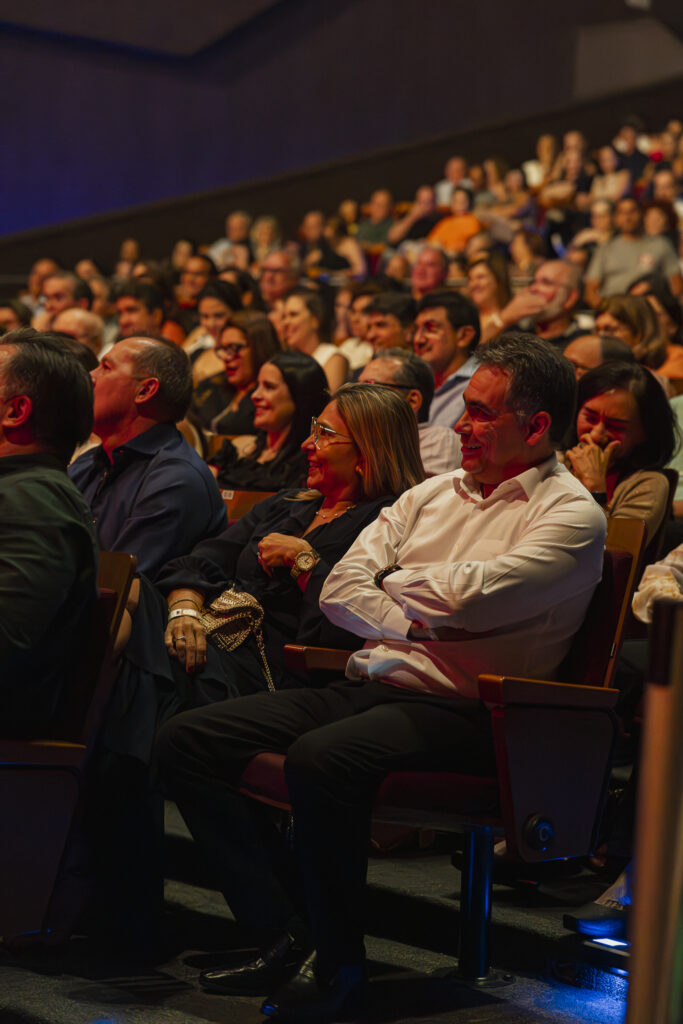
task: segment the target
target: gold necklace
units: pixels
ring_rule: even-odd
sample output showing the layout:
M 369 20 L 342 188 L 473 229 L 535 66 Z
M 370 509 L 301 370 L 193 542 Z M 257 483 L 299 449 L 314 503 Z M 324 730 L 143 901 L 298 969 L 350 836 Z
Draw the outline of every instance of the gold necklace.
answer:
M 316 516 L 325 520 L 330 520 L 335 519 L 356 506 L 355 504 L 351 504 L 335 512 L 325 512 L 322 508 L 317 512 Z

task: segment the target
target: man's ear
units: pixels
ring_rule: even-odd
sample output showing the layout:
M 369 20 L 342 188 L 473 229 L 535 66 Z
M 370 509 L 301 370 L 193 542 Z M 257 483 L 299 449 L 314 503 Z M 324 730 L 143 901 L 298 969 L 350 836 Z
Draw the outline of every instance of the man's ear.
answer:
M 406 400 L 411 406 L 416 415 L 418 414 L 423 404 L 423 397 L 419 389 L 413 388 L 406 395 Z
M 456 338 L 458 348 L 470 349 L 475 333 L 474 327 L 470 325 L 464 325 L 457 329 Z
M 537 445 L 547 438 L 551 425 L 551 417 L 546 411 L 539 411 L 533 415 L 527 420 L 525 425 L 526 435 L 525 440 L 527 444 L 533 447 Z
M 159 391 L 159 382 L 158 378 L 150 377 L 142 380 L 134 399 L 136 404 L 140 404 L 148 401 L 154 397 Z
M 25 425 L 30 418 L 33 410 L 32 400 L 27 395 L 18 395 L 11 398 L 9 401 L 1 422 L 2 427 L 8 430 L 16 429 Z
M 569 293 L 564 303 L 562 308 L 568 311 L 574 308 L 579 299 L 579 293 L 577 289 L 572 289 Z

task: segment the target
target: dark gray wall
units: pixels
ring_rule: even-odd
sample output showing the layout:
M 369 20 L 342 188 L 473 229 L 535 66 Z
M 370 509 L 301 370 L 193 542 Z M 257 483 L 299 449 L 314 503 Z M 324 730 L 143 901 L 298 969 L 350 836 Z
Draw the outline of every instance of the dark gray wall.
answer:
M 491 121 L 502 122 L 571 103 L 577 27 L 594 19 L 594 0 L 577 0 L 571 5 L 549 4 L 544 0 L 510 3 L 494 0 L 326 0 L 282 0 L 193 57 L 172 57 L 4 24 L 0 29 L 0 115 L 5 143 L 0 161 L 1 235 L 99 212 L 216 188 L 445 133 L 457 133 Z M 168 0 L 164 16 L 189 23 L 202 15 L 202 6 Z M 601 0 L 600 18 L 629 17 L 621 0 Z M 134 25 L 126 25 L 126 37 L 135 43 Z M 144 0 L 138 4 L 141 19 L 149 16 Z M 59 5 L 55 5 L 55 31 L 60 31 Z M 134 5 L 125 4 L 126 18 L 134 17 Z M 148 41 L 149 21 L 139 35 Z

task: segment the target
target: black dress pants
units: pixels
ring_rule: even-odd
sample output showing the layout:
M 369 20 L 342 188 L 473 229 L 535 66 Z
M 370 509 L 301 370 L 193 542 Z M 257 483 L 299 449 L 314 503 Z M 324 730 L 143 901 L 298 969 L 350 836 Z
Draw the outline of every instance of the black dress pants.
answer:
M 341 681 L 322 688 L 258 694 L 207 706 L 178 715 L 165 724 L 157 739 L 158 768 L 209 864 L 238 922 L 264 934 L 285 928 L 296 931 L 302 918 L 306 918 L 322 973 L 333 972 L 340 964 L 357 964 L 363 959 L 363 909 L 371 810 L 381 780 L 392 770 L 450 770 L 487 775 L 494 765 L 488 714 L 479 702 L 458 696 L 440 697 L 408 690 L 377 681 Z M 293 810 L 296 859 L 305 900 L 303 908 L 284 847 L 264 807 L 232 791 L 250 758 L 265 750 L 286 753 L 285 771 Z

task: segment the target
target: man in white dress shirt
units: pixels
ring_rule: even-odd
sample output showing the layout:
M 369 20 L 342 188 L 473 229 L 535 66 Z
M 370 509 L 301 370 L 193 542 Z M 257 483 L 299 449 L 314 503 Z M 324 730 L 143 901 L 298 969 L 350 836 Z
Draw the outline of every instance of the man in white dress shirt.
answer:
M 465 393 L 465 411 L 456 427 L 462 442 L 462 469 L 430 479 L 407 492 L 364 531 L 328 577 L 320 603 L 328 617 L 366 640 L 365 648 L 351 657 L 346 680 L 320 688 L 251 696 L 188 712 L 168 722 L 159 736 L 160 769 L 193 834 L 218 871 L 219 883 L 239 923 L 260 931 L 270 946 L 255 962 L 204 974 L 204 986 L 227 993 L 270 992 L 261 1012 L 284 1021 L 335 1019 L 360 995 L 364 982 L 363 910 L 371 809 L 379 784 L 389 771 L 423 769 L 489 773 L 493 763 L 488 716 L 475 691 L 480 671 L 547 677 L 555 672 L 580 625 L 601 573 L 605 517 L 586 490 L 558 463 L 554 451 L 572 419 L 575 397 L 574 369 L 547 344 L 528 334 L 507 334 L 486 348 Z M 295 844 L 305 900 L 283 881 L 285 858 L 265 828 L 260 808 L 229 790 L 224 783 L 237 780 L 251 756 L 264 751 L 286 753 L 285 770 L 293 811 Z M 287 958 L 298 944 L 303 962 L 298 973 L 288 981 Z

